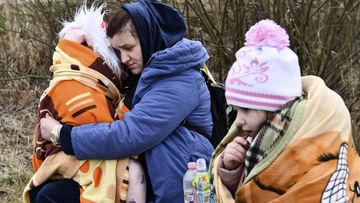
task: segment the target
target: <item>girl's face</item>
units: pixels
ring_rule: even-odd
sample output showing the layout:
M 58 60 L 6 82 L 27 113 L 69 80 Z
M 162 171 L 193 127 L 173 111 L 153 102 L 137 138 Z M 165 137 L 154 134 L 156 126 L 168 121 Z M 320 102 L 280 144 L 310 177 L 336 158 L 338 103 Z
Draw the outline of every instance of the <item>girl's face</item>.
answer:
M 237 115 L 235 121 L 235 122 L 237 126 L 242 128 L 243 131 L 245 136 L 250 137 L 255 137 L 261 128 L 264 123 L 267 119 L 267 112 L 262 110 L 246 109 L 248 108 L 234 107 L 237 111 Z
M 111 39 L 110 37 L 110 42 L 112 47 L 120 52 L 121 62 L 135 75 L 140 75 L 143 70 L 143 63 L 142 52 L 140 42 L 138 37 L 133 35 L 130 31 L 130 27 L 129 29 L 125 29 L 121 32 L 116 33 Z

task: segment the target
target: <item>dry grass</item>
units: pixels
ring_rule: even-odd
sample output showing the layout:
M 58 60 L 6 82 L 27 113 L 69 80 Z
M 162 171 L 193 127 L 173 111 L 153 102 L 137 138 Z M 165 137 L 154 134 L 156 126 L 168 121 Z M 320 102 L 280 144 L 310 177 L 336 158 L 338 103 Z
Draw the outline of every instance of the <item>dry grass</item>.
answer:
M 34 123 L 34 118 L 37 100 L 36 97 L 36 91 L 24 81 L 16 81 L 12 82 L 9 82 L 17 88 L 9 89 L 1 89 L 0 94 L 1 98 L 0 115 L 0 202 L 20 202 L 21 198 L 22 190 L 27 182 L 32 173 L 31 166 L 32 134 Z
M 23 6 L 16 4 L 16 1 L 9 1 L 13 4 L 0 4 L 0 50 L 0 92 L 0 202 L 22 202 L 22 192 L 29 179 L 33 173 L 31 163 L 31 158 L 34 123 L 38 101 L 42 92 L 47 84 L 49 76 L 48 69 L 51 60 L 51 56 L 55 41 L 55 32 L 50 30 L 56 28 L 59 23 L 51 25 L 57 21 L 52 21 L 48 18 L 40 18 L 40 16 L 48 16 L 52 12 L 56 16 L 54 11 L 47 10 L 40 6 L 34 7 L 35 3 L 40 1 L 34 1 Z M 41 1 L 43 5 L 47 1 Z
M 50 77 L 49 69 L 53 51 L 56 44 L 56 33 L 60 30 L 61 23 L 65 19 L 71 19 L 76 9 L 82 2 L 71 0 L 56 1 L 54 0 L 23 0 L 19 1 L 7 0 L 6 3 L 0 2 L 0 119 L 0 202 L 22 202 L 22 191 L 33 173 L 31 163 L 31 159 L 33 135 L 34 124 L 37 107 L 40 96 L 48 84 Z M 107 1 L 108 5 L 117 8 L 119 1 Z M 95 1 L 88 1 L 89 4 Z
M 343 0 L 337 1 L 323 0 L 319 1 L 307 0 L 282 1 L 266 0 L 254 0 L 250 1 L 242 0 L 184 0 L 185 4 L 180 4 L 176 1 L 171 1 L 184 12 L 187 19 L 189 30 L 189 36 L 199 39 L 204 42 L 206 48 L 210 51 L 211 57 L 208 64 L 210 68 L 216 75 L 219 81 L 224 81 L 227 72 L 234 60 L 235 52 L 244 44 L 244 34 L 248 28 L 260 19 L 268 18 L 274 20 L 285 28 L 290 36 L 291 48 L 298 54 L 302 75 L 316 75 L 321 77 L 331 89 L 335 90 L 344 100 L 351 113 L 354 138 L 360 152 L 360 25 L 360 0 Z
M 257 1 L 225 0 L 198 0 L 162 0 L 176 6 L 185 14 L 189 30 L 188 37 L 203 40 L 212 58 L 208 64 L 219 80 L 223 81 L 224 77 L 234 58 L 234 53 L 243 43 L 244 32 L 258 19 L 269 17 L 284 25 L 289 32 L 292 42 L 292 47 L 299 55 L 304 74 L 312 74 L 321 75 L 344 99 L 351 112 L 356 146 L 360 147 L 360 27 L 360 0 L 321 1 L 305 0 L 287 1 L 283 4 L 276 4 L 270 0 Z M 56 43 L 56 33 L 59 29 L 61 20 L 69 18 L 73 14 L 78 2 L 71 0 L 58 1 L 52 0 L 23 0 L 21 5 L 15 4 L 20 1 L 9 1 L 12 5 L 0 3 L 0 176 L 0 202 L 21 202 L 22 191 L 32 173 L 31 158 L 33 129 L 38 100 L 50 77 L 48 70 L 51 60 L 52 51 Z M 106 1 L 114 9 L 118 7 L 119 1 Z

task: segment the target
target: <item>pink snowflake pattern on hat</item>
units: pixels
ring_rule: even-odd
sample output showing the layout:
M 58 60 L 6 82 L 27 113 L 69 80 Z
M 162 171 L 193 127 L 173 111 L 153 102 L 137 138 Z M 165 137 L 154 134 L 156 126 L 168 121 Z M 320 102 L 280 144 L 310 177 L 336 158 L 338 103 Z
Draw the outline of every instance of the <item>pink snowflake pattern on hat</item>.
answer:
M 268 80 L 268 76 L 266 73 L 269 68 L 267 65 L 267 61 L 260 63 L 258 59 L 254 58 L 250 63 L 249 65 L 243 64 L 242 65 L 243 68 L 236 68 L 231 70 L 230 74 L 234 74 L 235 77 L 231 78 L 228 82 L 231 84 L 238 84 L 246 86 L 251 86 L 255 85 L 245 82 L 243 79 L 249 78 L 253 76 L 255 76 L 254 78 L 256 82 L 261 83 L 266 83 Z

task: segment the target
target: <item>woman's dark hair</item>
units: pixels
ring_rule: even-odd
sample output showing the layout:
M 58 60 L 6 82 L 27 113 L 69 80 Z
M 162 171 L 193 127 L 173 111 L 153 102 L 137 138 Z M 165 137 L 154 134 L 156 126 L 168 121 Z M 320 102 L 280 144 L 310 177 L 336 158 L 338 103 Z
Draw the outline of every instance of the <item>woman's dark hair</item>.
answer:
M 130 27 L 130 32 L 133 36 L 137 36 L 136 30 L 134 25 L 132 22 L 130 14 L 124 9 L 120 8 L 111 18 L 108 24 L 107 31 L 107 36 L 111 38 L 117 33 L 122 32 L 127 25 L 131 26 Z

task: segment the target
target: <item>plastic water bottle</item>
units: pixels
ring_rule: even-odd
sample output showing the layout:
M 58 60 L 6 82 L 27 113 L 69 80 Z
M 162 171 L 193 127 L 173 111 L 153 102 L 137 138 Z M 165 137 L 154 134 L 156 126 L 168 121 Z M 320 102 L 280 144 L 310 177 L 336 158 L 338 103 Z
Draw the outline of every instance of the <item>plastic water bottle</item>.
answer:
M 213 185 L 211 183 L 210 185 L 211 189 L 210 196 L 210 203 L 215 203 L 215 189 Z
M 184 198 L 184 202 L 187 203 L 194 203 L 195 189 L 192 183 L 194 179 L 194 177 L 196 173 L 196 163 L 194 162 L 189 162 L 187 165 L 188 169 L 185 174 L 183 178 L 183 184 Z
M 210 181 L 210 177 L 208 173 L 207 172 L 206 162 L 205 159 L 201 158 L 199 158 L 196 163 L 196 171 L 197 171 L 195 175 L 193 184 L 195 185 L 196 193 L 196 203 L 209 203 L 210 201 L 211 188 Z

